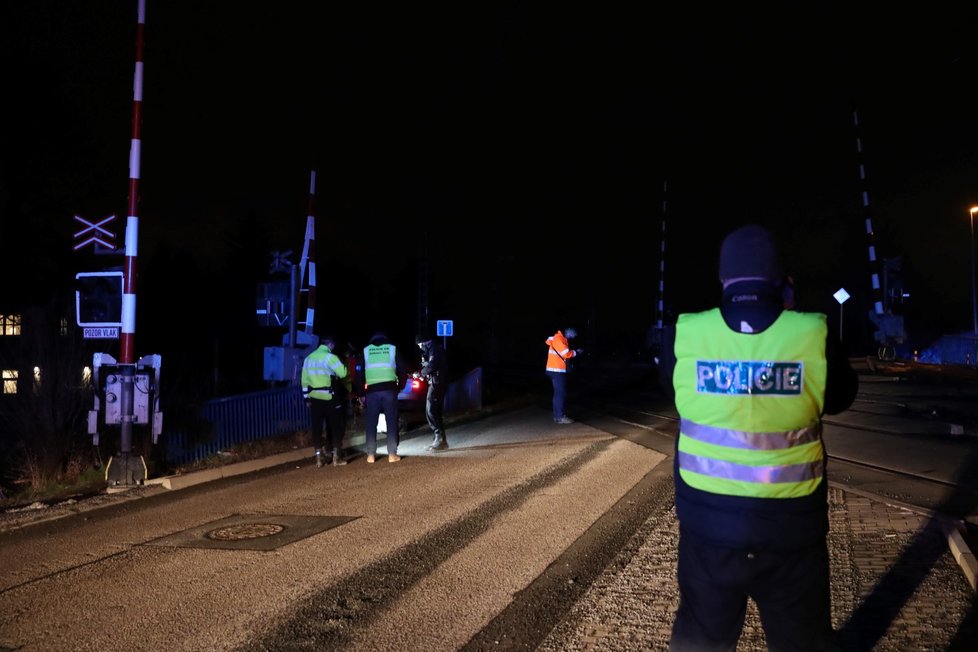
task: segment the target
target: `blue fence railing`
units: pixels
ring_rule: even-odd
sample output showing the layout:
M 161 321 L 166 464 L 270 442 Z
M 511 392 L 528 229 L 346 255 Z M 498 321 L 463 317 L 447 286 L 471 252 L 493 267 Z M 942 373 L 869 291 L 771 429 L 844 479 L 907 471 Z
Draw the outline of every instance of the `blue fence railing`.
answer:
M 204 403 L 199 412 L 193 428 L 165 430 L 163 440 L 166 462 L 177 465 L 192 463 L 238 444 L 297 432 L 310 428 L 310 416 L 298 386 L 288 386 L 217 399 Z M 447 387 L 444 406 L 446 413 L 482 408 L 482 368 L 476 368 Z
M 197 434 L 177 431 L 165 431 L 166 461 L 176 464 L 183 464 L 203 459 L 221 450 L 225 450 L 236 444 L 277 436 L 310 428 L 309 414 L 298 386 L 290 386 L 212 400 L 204 404 L 199 415 L 202 427 Z
M 474 369 L 461 378 L 449 384 L 446 390 L 443 409 L 445 413 L 449 413 L 470 410 L 478 410 L 482 408 L 482 396 L 483 390 L 482 367 Z

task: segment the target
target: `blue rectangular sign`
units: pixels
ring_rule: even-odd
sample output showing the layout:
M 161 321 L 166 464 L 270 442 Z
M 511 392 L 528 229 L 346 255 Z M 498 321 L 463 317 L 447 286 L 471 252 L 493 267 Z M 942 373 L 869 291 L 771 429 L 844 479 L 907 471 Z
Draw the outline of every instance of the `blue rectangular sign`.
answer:
M 438 320 L 436 323 L 436 335 L 444 337 L 453 335 L 453 320 Z

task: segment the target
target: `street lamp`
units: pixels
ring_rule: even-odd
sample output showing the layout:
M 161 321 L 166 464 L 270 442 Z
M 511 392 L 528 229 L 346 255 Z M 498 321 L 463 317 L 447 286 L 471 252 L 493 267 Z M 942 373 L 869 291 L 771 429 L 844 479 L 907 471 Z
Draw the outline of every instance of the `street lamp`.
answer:
M 978 339 L 978 298 L 976 298 L 975 254 L 974 227 L 974 221 L 975 213 L 978 212 L 978 206 L 974 206 L 969 209 L 971 234 L 971 277 L 972 293 L 973 315 L 973 330 L 975 338 Z

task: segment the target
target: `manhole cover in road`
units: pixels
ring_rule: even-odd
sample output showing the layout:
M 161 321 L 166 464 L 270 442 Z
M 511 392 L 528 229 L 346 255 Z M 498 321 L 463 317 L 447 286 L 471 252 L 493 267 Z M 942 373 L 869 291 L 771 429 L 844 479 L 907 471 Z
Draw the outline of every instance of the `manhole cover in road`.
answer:
M 353 516 L 306 516 L 284 515 L 235 515 L 200 525 L 180 532 L 147 542 L 146 545 L 178 547 L 269 551 L 344 524 L 357 518 Z
M 279 534 L 286 529 L 282 525 L 262 523 L 249 523 L 236 526 L 219 528 L 205 534 L 210 539 L 224 541 L 235 541 L 251 539 Z

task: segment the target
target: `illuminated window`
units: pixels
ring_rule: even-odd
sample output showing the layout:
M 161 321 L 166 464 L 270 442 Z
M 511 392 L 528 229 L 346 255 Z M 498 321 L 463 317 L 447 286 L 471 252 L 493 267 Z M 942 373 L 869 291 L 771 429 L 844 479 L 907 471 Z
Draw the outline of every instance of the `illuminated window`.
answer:
M 0 336 L 21 335 L 21 319 L 20 315 L 6 314 L 0 314 Z
M 68 332 L 68 320 L 62 317 L 60 321 L 60 325 L 59 329 L 61 337 L 67 336 Z
M 82 383 L 87 386 L 91 384 L 92 380 L 92 370 L 90 366 L 85 366 L 82 371 Z
M 17 390 L 18 370 L 2 370 L 3 394 L 16 394 Z
M 34 386 L 35 390 L 39 389 L 41 384 L 41 369 L 36 366 L 33 368 L 33 372 Z

